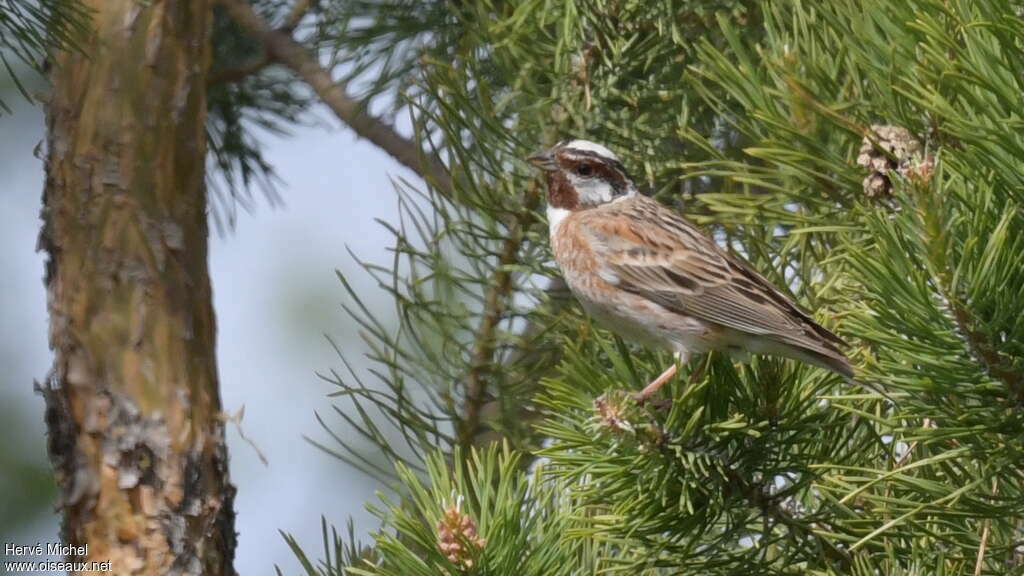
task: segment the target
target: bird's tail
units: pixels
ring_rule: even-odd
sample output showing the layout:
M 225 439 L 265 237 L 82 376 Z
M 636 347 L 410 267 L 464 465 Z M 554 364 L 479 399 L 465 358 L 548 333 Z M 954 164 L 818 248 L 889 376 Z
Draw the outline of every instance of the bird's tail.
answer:
M 755 352 L 771 354 L 790 358 L 835 372 L 849 379 L 854 377 L 855 371 L 844 354 L 836 347 L 827 342 L 821 341 L 814 341 L 804 338 L 799 340 L 791 339 L 769 339 L 755 340 L 748 342 L 748 348 Z
M 804 348 L 795 348 L 795 354 L 791 354 L 797 359 L 835 372 L 849 379 L 853 379 L 855 374 L 854 370 L 848 359 L 841 352 L 830 350 L 826 352 L 816 349 Z
M 825 352 L 813 349 L 803 348 L 796 348 L 796 353 L 790 353 L 791 357 L 816 366 L 830 370 L 841 375 L 850 383 L 858 385 L 880 395 L 890 401 L 895 401 L 879 384 L 855 378 L 855 371 L 847 358 L 837 350 Z

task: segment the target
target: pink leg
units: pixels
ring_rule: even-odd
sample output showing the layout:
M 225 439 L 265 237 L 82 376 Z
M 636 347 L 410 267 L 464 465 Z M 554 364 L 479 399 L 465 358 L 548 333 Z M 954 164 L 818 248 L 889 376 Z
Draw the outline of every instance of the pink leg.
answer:
M 634 394 L 633 397 L 637 402 L 643 402 L 657 391 L 677 373 L 679 364 L 673 363 L 660 375 L 639 392 Z

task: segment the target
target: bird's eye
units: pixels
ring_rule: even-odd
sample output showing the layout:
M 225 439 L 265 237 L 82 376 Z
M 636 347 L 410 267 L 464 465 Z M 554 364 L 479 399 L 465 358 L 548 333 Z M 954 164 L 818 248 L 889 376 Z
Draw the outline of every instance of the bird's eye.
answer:
M 576 173 L 581 176 L 588 176 L 592 175 L 593 171 L 592 165 L 584 163 L 579 165 L 576 169 Z

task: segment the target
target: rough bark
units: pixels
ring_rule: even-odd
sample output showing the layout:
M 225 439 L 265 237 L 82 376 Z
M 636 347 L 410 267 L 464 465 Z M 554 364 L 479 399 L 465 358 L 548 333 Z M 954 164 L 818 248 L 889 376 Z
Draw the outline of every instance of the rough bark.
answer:
M 53 92 L 47 109 L 48 147 L 40 245 L 49 255 L 46 271 L 54 367 L 41 389 L 46 401 L 50 452 L 61 494 L 62 536 L 66 544 L 88 547 L 86 555 L 67 560 L 107 562 L 118 575 L 231 574 L 235 546 L 233 488 L 230 483 L 214 351 L 215 327 L 208 271 L 204 131 L 211 9 L 209 0 L 89 0 L 95 33 L 84 45 L 84 55 L 63 53 L 52 56 Z

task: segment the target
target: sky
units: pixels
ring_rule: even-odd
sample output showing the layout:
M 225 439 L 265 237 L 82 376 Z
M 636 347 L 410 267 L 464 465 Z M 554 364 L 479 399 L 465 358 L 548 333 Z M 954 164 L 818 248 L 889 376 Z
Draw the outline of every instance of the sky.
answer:
M 361 367 L 363 349 L 341 306 L 346 297 L 334 270 L 346 272 L 359 292 L 387 319 L 388 301 L 359 269 L 345 247 L 365 260 L 386 263 L 388 237 L 375 219 L 392 219 L 397 212 L 391 177 L 416 178 L 371 145 L 336 124 L 336 128 L 296 127 L 291 137 L 265 137 L 266 153 L 285 184 L 281 191 L 285 206 L 273 208 L 261 199 L 250 213 L 240 213 L 233 231 L 211 233 L 210 267 L 218 329 L 217 351 L 223 406 L 229 414 L 244 409 L 241 430 L 269 460 L 267 467 L 232 424 L 227 428 L 233 481 L 238 489 L 236 505 L 239 540 L 235 568 L 242 575 L 271 574 L 276 563 L 288 574 L 299 574 L 299 566 L 278 531 L 292 533 L 312 557 L 321 557 L 321 515 L 342 529 L 350 516 L 363 536 L 379 524 L 364 508 L 380 487 L 372 480 L 309 444 L 302 435 L 324 440 L 328 437 L 315 422 L 314 411 L 336 424 L 327 395 L 333 388 L 314 374 L 342 366 L 326 335 L 338 341 L 347 357 Z M 42 163 L 32 151 L 44 137 L 43 112 L 13 95 L 6 98 L 15 115 L 0 117 L 0 173 L 5 177 L 0 192 L 0 342 L 6 366 L 0 381 L 0 402 L 11 408 L 21 435 L 14 449 L 23 450 L 43 467 L 47 466 L 42 399 L 32 392 L 32 381 L 44 378 L 53 360 L 46 342 L 47 323 L 42 254 L 35 252 L 43 178 Z M 37 520 L 20 526 L 10 538 L 17 544 L 57 542 L 58 516 L 47 512 Z M 331 118 L 324 109 L 317 117 Z

